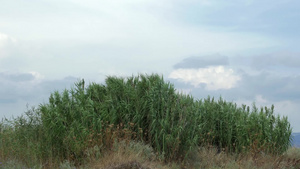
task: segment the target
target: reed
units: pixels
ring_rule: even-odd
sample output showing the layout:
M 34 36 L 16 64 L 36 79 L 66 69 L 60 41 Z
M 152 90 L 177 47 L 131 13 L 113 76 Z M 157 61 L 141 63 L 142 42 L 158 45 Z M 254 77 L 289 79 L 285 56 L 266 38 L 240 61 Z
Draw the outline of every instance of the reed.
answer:
M 287 118 L 274 115 L 274 106 L 258 109 L 253 103 L 252 108 L 245 105 L 239 107 L 231 102 L 227 102 L 221 98 L 217 101 L 213 98 L 197 100 L 191 96 L 178 93 L 173 84 L 164 81 L 163 77 L 156 74 L 150 75 L 141 75 L 124 78 L 110 76 L 105 80 L 105 84 L 99 84 L 93 83 L 86 85 L 84 80 L 78 81 L 72 89 L 61 92 L 55 91 L 50 95 L 48 103 L 41 104 L 38 108 L 29 110 L 25 115 L 15 119 L 3 121 L 0 126 L 0 148 L 1 158 L 16 157 L 23 161 L 39 161 L 50 168 L 52 164 L 57 164 L 65 160 L 74 161 L 78 164 L 82 164 L 87 156 L 86 151 L 96 146 L 100 147 L 100 152 L 106 149 L 111 149 L 115 140 L 129 140 L 140 141 L 150 145 L 165 161 L 186 159 L 193 150 L 200 146 L 210 146 L 217 147 L 219 151 L 231 153 L 251 153 L 255 156 L 260 153 L 281 154 L 290 147 L 292 130 Z M 28 154 L 28 158 L 24 159 L 24 153 Z M 24 145 L 21 147 L 17 144 Z

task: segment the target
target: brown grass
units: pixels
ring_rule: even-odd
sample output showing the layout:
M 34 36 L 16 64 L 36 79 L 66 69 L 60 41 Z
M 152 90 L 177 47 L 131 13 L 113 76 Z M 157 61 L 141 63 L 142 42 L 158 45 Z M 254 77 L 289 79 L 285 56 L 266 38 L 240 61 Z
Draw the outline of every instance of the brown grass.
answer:
M 94 159 L 89 166 L 90 168 L 99 169 L 150 169 L 154 168 L 169 169 L 168 165 L 163 163 L 162 161 L 157 158 L 152 149 L 148 146 L 141 143 L 131 142 L 127 143 L 129 142 L 122 141 L 122 142 L 114 144 L 113 149 L 105 153 L 105 154 L 102 158 L 98 159 L 99 160 Z
M 111 150 L 106 149 L 105 151 L 100 150 L 97 146 L 93 147 L 86 152 L 87 156 L 83 165 L 77 166 L 75 167 L 73 162 L 66 161 L 57 166 L 63 169 L 71 169 L 75 168 L 84 169 L 257 169 L 300 169 L 300 148 L 290 148 L 287 152 L 282 155 L 269 155 L 262 152 L 254 155 L 250 153 L 244 154 L 231 154 L 224 152 L 219 152 L 215 147 L 203 147 L 196 149 L 190 153 L 186 160 L 182 162 L 170 162 L 166 163 L 163 157 L 154 152 L 151 147 L 140 142 L 128 141 L 125 140 L 113 143 Z M 1 164 L 0 167 L 9 168 L 24 168 L 23 164 L 13 160 L 11 161 L 6 161 L 6 164 Z M 35 168 L 54 168 L 48 166 L 32 167 Z
M 285 169 L 289 168 L 300 169 L 300 149 L 294 148 L 290 148 L 285 154 L 276 156 L 277 155 L 267 155 L 262 152 L 254 155 L 249 153 L 247 154 L 228 154 L 224 152 L 218 153 L 216 148 L 200 148 L 195 157 L 194 158 L 194 162 L 188 167 L 193 168 L 211 168 L 242 169 L 251 169 L 255 168 L 264 169 Z
M 188 158 L 184 162 L 178 163 L 167 163 L 163 162 L 163 159 L 154 154 L 150 147 L 146 145 L 139 143 L 132 142 L 128 144 L 124 142 L 119 143 L 115 143 L 113 150 L 109 151 L 102 157 L 98 159 L 94 159 L 87 168 L 100 169 L 179 169 L 183 168 L 191 169 L 195 168 L 196 169 L 201 168 L 216 169 L 220 168 L 225 169 L 251 169 L 255 168 L 262 169 L 300 169 L 300 149 L 295 148 L 291 148 L 284 154 L 279 156 L 273 155 L 269 155 L 262 153 L 256 154 L 254 157 L 251 153 L 245 154 L 230 154 L 223 152 L 218 153 L 217 148 L 200 148 L 191 153 Z

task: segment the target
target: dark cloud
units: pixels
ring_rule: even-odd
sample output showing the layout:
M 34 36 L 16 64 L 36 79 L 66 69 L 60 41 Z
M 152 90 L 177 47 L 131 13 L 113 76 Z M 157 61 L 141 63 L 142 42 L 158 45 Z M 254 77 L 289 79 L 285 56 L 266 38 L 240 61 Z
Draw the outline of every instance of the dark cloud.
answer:
M 67 77 L 63 79 L 51 80 L 43 80 L 35 81 L 34 77 L 28 76 L 32 74 L 24 73 L 12 73 L 8 74 L 4 73 L 0 73 L 0 119 L 5 116 L 8 117 L 19 115 L 26 110 L 26 104 L 29 104 L 31 106 L 37 106 L 42 103 L 47 103 L 49 97 L 52 92 L 57 91 L 61 92 L 65 89 L 70 89 L 78 79 L 74 77 Z
M 25 98 L 27 95 L 31 96 L 32 94 L 30 93 L 31 89 L 30 85 L 32 85 L 32 81 L 36 78 L 30 73 L 8 73 L 0 72 L 0 102 L 3 103 L 12 103 L 17 102 L 17 100 L 21 98 Z
M 239 83 L 238 88 L 234 89 L 233 88 L 230 92 L 231 94 L 235 93 L 244 97 L 254 98 L 256 94 L 257 95 L 262 95 L 268 100 L 272 102 L 274 102 L 286 100 L 300 100 L 300 86 L 297 84 L 300 84 L 300 76 L 279 76 L 278 74 L 267 72 L 261 72 L 260 74 L 254 75 L 250 75 L 246 73 L 242 75 L 242 79 Z
M 75 77 L 68 76 L 63 79 L 56 80 L 46 81 L 41 82 L 38 86 L 38 88 L 46 93 L 48 93 L 50 97 L 50 92 L 59 91 L 63 91 L 65 89 L 69 89 L 73 86 L 75 82 L 79 80 L 79 78 L 75 78 Z
M 282 52 L 277 52 L 279 53 L 275 53 L 260 55 L 252 57 L 252 67 L 256 68 L 257 69 L 261 69 L 273 67 L 283 67 L 296 68 L 300 68 L 300 53 Z
M 34 80 L 35 77 L 30 73 L 20 73 L 10 74 L 4 73 L 0 73 L 0 79 L 11 81 L 18 82 L 30 81 Z
M 13 99 L 0 98 L 0 104 L 14 103 L 17 101 Z
M 228 57 L 220 55 L 216 54 L 218 55 L 211 55 L 199 57 L 189 57 L 183 60 L 179 63 L 178 63 L 173 66 L 175 69 L 184 68 L 202 68 L 210 66 L 227 65 L 228 65 Z

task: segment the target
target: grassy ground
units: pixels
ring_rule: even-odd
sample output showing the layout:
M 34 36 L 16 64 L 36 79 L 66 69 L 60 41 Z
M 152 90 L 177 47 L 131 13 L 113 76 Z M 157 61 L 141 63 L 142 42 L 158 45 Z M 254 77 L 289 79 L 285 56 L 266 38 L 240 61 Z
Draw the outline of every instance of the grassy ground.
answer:
M 137 142 L 127 142 L 124 141 L 114 144 L 112 149 L 101 153 L 100 152 L 98 147 L 90 148 L 87 153 L 88 155 L 80 166 L 69 161 L 65 161 L 59 164 L 59 168 L 64 169 L 82 168 L 101 169 L 157 169 L 155 168 L 164 169 L 198 168 L 217 169 L 217 168 L 228 169 L 251 169 L 255 168 L 266 169 L 288 169 L 286 168 L 296 169 L 300 168 L 300 148 L 291 148 L 285 153 L 281 155 L 267 155 L 263 153 L 253 154 L 250 153 L 246 154 L 228 154 L 224 152 L 218 153 L 217 149 L 213 148 L 199 148 L 192 153 L 190 155 L 186 161 L 178 163 L 174 162 L 165 163 L 163 157 L 156 154 L 150 146 Z M 11 169 L 25 169 L 24 165 L 15 159 L 11 159 L 6 161 L 1 161 L 0 168 Z M 29 168 L 51 168 L 40 164 L 36 164 Z
M 126 147 L 121 146 L 99 160 L 95 160 L 88 168 L 99 168 L 120 169 L 128 169 L 137 168 L 152 169 L 156 168 L 167 169 L 194 168 L 208 168 L 215 169 L 219 168 L 234 169 L 251 169 L 255 168 L 268 169 L 272 168 L 275 169 L 280 168 L 284 169 L 289 168 L 293 168 L 297 169 L 300 168 L 300 150 L 295 148 L 290 148 L 285 154 L 278 156 L 274 156 L 266 155 L 262 153 L 254 155 L 252 154 L 243 155 L 231 154 L 227 154 L 223 152 L 218 153 L 216 149 L 212 148 L 200 148 L 193 153 L 189 158 L 189 159 L 182 163 L 164 163 L 160 158 L 155 156 L 151 151 L 143 151 L 148 149 L 150 147 L 138 145 L 139 149 L 135 149 L 132 147 Z
M 151 151 L 143 151 L 145 150 L 149 150 L 147 146 L 142 146 L 139 144 L 137 144 L 139 148 L 135 150 L 132 146 L 126 147 L 121 146 L 108 155 L 100 159 L 95 161 L 89 168 L 107 168 L 114 169 L 129 168 L 127 169 L 136 168 L 154 168 L 169 169 L 192 168 L 219 168 L 238 169 L 242 168 L 245 169 L 262 168 L 260 169 L 281 168 L 300 168 L 300 149 L 290 148 L 285 154 L 278 156 L 274 156 L 266 155 L 262 153 L 254 155 L 255 154 L 246 154 L 242 155 L 232 154 L 227 154 L 223 152 L 219 153 L 218 154 L 217 149 L 211 148 L 200 148 L 193 153 L 189 158 L 189 159 L 182 163 L 163 163 L 160 158 L 155 156 Z

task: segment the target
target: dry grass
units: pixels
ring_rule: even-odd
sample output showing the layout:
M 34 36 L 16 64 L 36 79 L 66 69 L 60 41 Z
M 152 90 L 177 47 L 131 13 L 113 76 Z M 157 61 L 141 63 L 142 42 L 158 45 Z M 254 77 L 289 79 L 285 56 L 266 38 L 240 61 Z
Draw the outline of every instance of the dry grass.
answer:
M 207 148 L 202 147 L 195 150 L 191 153 L 185 161 L 176 163 L 174 162 L 165 163 L 164 158 L 155 153 L 151 147 L 140 142 L 129 141 L 127 140 L 119 142 L 115 142 L 111 150 L 101 151 L 100 153 L 98 147 L 94 147 L 85 152 L 89 155 L 85 160 L 84 165 L 76 166 L 71 161 L 66 161 L 60 164 L 58 168 L 65 169 L 72 169 L 76 168 L 83 169 L 153 169 L 225 169 L 300 169 L 300 148 L 291 148 L 285 153 L 281 155 L 269 155 L 262 153 L 254 155 L 250 153 L 244 154 L 239 154 L 220 152 L 215 148 L 211 147 Z M 7 161 L 5 165 L 1 163 L 0 168 L 24 168 L 23 164 L 16 161 Z M 38 166 L 31 168 L 45 168 L 45 166 Z
M 282 155 L 268 155 L 261 153 L 254 155 L 249 153 L 247 154 L 230 154 L 223 152 L 218 152 L 216 148 L 200 148 L 191 153 L 189 157 L 184 162 L 176 164 L 177 163 L 164 163 L 162 159 L 153 153 L 152 149 L 148 146 L 140 143 L 132 142 L 126 144 L 125 142 L 121 142 L 114 145 L 114 149 L 108 152 L 102 157 L 98 159 L 94 159 L 87 168 L 100 169 L 169 169 L 185 169 L 183 168 L 192 169 L 194 168 L 197 169 L 203 168 L 208 169 L 251 169 L 255 168 L 262 169 L 300 169 L 300 149 L 294 148 L 290 148 L 287 152 Z
M 261 153 L 253 155 L 249 153 L 245 154 L 228 154 L 224 152 L 218 153 L 216 148 L 200 148 L 195 157 L 194 158 L 194 162 L 187 168 L 214 168 L 237 169 L 251 169 L 255 168 L 264 169 L 285 169 L 289 168 L 294 169 L 300 169 L 300 149 L 294 148 L 290 148 L 287 152 L 282 155 L 268 155 L 261 152 Z
M 92 160 L 91 164 L 88 166 L 89 168 L 100 169 L 151 169 L 155 168 L 166 169 L 170 168 L 171 164 L 165 164 L 154 154 L 153 150 L 150 146 L 135 142 L 128 142 L 122 141 L 122 142 L 114 144 L 113 149 L 105 153 L 105 155 L 101 158 Z

